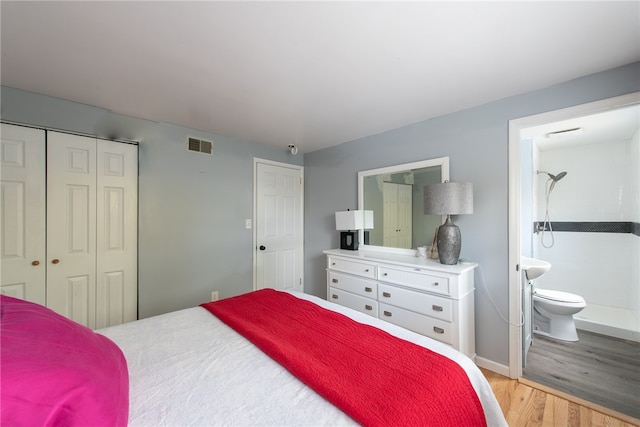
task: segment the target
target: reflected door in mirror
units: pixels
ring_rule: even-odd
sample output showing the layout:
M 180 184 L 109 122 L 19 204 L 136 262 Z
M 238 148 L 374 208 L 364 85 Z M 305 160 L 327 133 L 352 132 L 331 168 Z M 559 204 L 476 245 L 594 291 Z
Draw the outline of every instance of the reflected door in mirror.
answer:
M 384 247 L 403 248 L 408 249 L 412 248 L 412 186 L 405 184 L 399 184 L 388 182 L 383 182 L 383 221 Z

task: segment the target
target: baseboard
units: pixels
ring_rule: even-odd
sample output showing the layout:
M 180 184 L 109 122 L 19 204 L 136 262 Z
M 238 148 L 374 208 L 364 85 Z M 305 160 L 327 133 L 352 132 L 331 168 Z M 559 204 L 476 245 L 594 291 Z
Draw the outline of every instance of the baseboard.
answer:
M 481 357 L 476 356 L 474 360 L 477 366 L 481 367 L 509 378 L 509 367 Z

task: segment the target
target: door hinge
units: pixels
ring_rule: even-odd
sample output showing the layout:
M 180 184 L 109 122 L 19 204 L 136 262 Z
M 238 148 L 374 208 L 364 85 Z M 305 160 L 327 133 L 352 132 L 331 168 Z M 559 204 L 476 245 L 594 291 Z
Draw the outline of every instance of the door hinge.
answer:
M 299 180 L 300 185 L 302 185 L 302 177 L 300 177 Z

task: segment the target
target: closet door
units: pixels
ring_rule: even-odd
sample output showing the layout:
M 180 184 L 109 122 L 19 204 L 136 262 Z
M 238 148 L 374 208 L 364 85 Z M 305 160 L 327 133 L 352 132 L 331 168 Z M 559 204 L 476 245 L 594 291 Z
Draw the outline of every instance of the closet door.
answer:
M 383 245 L 386 247 L 397 247 L 398 240 L 397 215 L 398 211 L 397 184 L 388 182 L 383 182 Z
M 0 162 L 1 180 L 0 209 L 1 274 L 0 293 L 45 305 L 45 134 L 43 130 L 3 124 L 1 130 Z
M 96 288 L 95 284 L 96 272 L 96 139 L 48 131 L 47 138 L 47 306 L 57 312 L 90 328 L 95 328 L 96 310 Z
M 132 321 L 137 319 L 137 203 L 138 147 L 134 145 L 98 140 L 97 147 L 97 239 L 96 304 L 96 329 Z
M 385 182 L 383 184 L 383 234 L 385 247 L 404 248 L 412 248 L 412 186 L 407 184 L 400 184 Z

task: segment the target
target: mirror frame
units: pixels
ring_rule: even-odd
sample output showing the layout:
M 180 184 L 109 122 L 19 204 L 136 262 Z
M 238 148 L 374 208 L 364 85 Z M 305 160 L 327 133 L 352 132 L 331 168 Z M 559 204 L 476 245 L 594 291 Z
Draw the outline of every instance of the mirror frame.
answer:
M 358 209 L 364 209 L 364 178 L 370 176 L 382 174 L 392 174 L 410 170 L 437 166 L 441 166 L 441 182 L 449 181 L 449 157 L 442 157 L 415 162 L 402 164 L 386 167 L 358 172 Z M 387 247 L 383 246 L 366 245 L 361 243 L 358 250 L 373 250 L 391 253 L 409 255 L 415 255 L 417 249 L 413 248 L 409 249 Z M 364 243 L 364 230 L 359 230 L 359 241 Z M 442 215 L 442 223 L 446 219 L 446 215 Z

